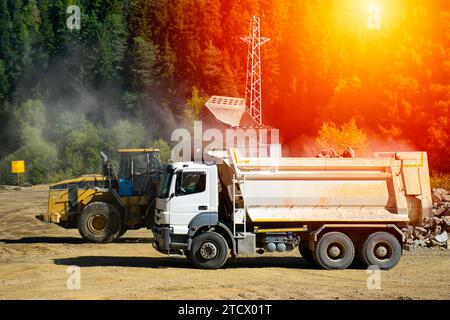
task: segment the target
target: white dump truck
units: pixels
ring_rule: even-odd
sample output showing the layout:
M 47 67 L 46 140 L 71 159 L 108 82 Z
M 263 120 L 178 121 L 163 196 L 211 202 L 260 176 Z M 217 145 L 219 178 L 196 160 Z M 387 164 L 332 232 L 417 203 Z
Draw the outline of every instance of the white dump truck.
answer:
M 233 258 L 267 252 L 280 252 L 291 251 L 298 247 L 302 257 L 327 269 L 346 269 L 356 258 L 367 266 L 375 265 L 382 269 L 390 269 L 397 265 L 402 254 L 404 236 L 401 229 L 409 224 L 420 225 L 423 217 L 432 215 L 432 205 L 427 156 L 425 152 L 376 153 L 370 158 L 243 158 L 236 148 L 223 151 L 209 152 L 214 162 L 201 164 L 190 162 L 170 164 L 165 170 L 159 196 L 156 201 L 154 236 L 154 246 L 158 251 L 168 254 L 185 254 L 197 268 L 216 269 L 224 265 L 229 255 Z

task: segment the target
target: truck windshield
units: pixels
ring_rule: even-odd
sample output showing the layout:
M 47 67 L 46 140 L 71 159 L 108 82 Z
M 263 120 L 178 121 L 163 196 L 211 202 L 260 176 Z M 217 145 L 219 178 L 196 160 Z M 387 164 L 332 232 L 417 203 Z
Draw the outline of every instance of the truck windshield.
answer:
M 170 186 L 172 181 L 172 179 L 174 172 L 174 170 L 170 165 L 166 167 L 165 168 L 161 183 L 158 197 L 163 199 L 169 197 L 170 190 Z

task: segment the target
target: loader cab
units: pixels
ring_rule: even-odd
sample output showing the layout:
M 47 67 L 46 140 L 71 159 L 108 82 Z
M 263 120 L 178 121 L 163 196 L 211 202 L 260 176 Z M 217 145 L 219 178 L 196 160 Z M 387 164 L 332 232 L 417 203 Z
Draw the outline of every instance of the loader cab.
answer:
M 160 178 L 160 172 L 162 167 L 161 163 L 160 152 L 158 149 L 122 149 L 118 150 L 120 155 L 118 178 L 118 192 L 120 196 L 156 196 Z

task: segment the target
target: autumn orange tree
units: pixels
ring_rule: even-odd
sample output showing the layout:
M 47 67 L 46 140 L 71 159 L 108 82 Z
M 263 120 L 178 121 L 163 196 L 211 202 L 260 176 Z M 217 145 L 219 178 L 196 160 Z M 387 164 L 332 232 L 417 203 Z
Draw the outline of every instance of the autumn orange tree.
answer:
M 412 150 L 428 151 L 432 170 L 450 172 L 450 135 L 448 131 L 450 113 L 450 0 L 345 0 L 165 0 L 78 0 L 82 13 L 81 30 L 68 30 L 65 23 L 67 6 L 74 3 L 70 0 L 42 1 L 6 0 L 0 3 L 0 145 L 0 159 L 6 159 L 24 146 L 23 132 L 15 112 L 28 100 L 38 100 L 45 104 L 47 119 L 40 136 L 43 142 L 57 149 L 56 169 L 70 171 L 75 168 L 62 168 L 62 164 L 70 164 L 70 154 L 65 152 L 61 125 L 64 133 L 82 130 L 84 121 L 93 125 L 92 136 L 101 136 L 104 129 L 119 126 L 122 120 L 143 125 L 145 133 L 134 131 L 148 142 L 160 138 L 168 140 L 173 129 L 194 120 L 203 97 L 215 95 L 244 96 L 247 47 L 240 37 L 248 33 L 251 15 L 262 16 L 262 35 L 272 40 L 262 48 L 263 66 L 263 111 L 265 124 L 279 129 L 283 143 L 293 157 L 304 155 L 301 146 L 320 136 L 320 145 L 340 148 L 352 144 L 364 151 L 362 136 L 356 128 L 365 133 L 366 141 L 390 141 L 394 150 L 398 141 L 407 141 Z M 368 6 L 374 3 L 380 8 L 380 23 L 374 28 L 368 26 Z M 100 143 L 91 146 L 95 153 L 102 147 Z M 346 135 L 347 131 L 355 133 L 356 140 Z M 194 87 L 198 89 L 198 97 L 191 91 Z
M 338 154 L 342 154 L 349 146 L 360 156 L 367 153 L 368 149 L 368 141 L 367 136 L 363 130 L 359 128 L 355 119 L 351 119 L 350 121 L 339 126 L 332 122 L 325 122 L 320 128 L 316 142 L 320 149 L 327 149 L 331 148 L 335 149 Z

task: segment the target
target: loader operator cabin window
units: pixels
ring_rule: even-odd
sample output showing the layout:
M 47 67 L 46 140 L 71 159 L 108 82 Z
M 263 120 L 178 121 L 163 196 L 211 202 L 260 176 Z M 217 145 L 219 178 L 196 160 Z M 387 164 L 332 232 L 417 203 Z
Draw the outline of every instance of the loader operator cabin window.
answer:
M 162 165 L 161 166 L 161 161 L 160 154 L 158 153 L 149 153 L 151 154 L 147 154 L 148 161 L 150 174 L 160 170 Z
M 148 163 L 147 154 L 140 154 L 133 157 L 133 168 L 134 170 L 133 175 L 135 176 L 147 173 L 148 169 Z
M 182 196 L 194 194 L 204 192 L 206 189 L 206 172 L 182 172 L 177 175 L 176 188 L 176 196 Z

